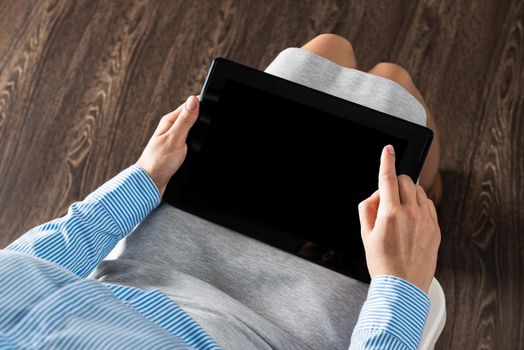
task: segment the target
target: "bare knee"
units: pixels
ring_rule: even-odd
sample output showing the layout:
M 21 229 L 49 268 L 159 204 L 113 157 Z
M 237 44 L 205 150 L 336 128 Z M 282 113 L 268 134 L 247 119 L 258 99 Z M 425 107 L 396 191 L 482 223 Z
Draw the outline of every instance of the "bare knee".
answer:
M 376 75 L 395 81 L 402 85 L 410 90 L 412 86 L 414 86 L 413 82 L 409 73 L 406 69 L 399 65 L 394 63 L 386 62 L 381 62 L 374 66 L 369 72 Z
M 342 36 L 337 34 L 331 33 L 323 33 L 314 38 L 309 42 L 314 42 L 322 44 L 323 46 L 327 46 L 335 48 L 342 48 L 347 49 L 353 51 L 353 48 L 349 40 Z
M 325 33 L 317 36 L 301 47 L 303 48 L 316 53 L 326 58 L 327 58 L 340 65 L 352 68 L 356 68 L 356 60 L 354 51 L 350 41 L 341 35 L 330 33 Z

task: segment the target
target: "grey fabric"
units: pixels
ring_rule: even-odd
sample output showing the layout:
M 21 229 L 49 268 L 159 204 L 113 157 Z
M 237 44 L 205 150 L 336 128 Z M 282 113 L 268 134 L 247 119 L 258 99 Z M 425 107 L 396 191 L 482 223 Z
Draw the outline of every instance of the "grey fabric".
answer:
M 123 242 L 123 251 L 117 260 L 102 262 L 93 277 L 102 281 L 135 286 L 142 289 L 158 288 L 183 308 L 225 349 L 338 349 L 347 348 L 353 327 L 367 292 L 367 285 L 341 275 L 178 209 L 166 204 L 160 204 Z
M 426 126 L 426 113 L 421 103 L 398 83 L 381 77 L 357 70 L 341 66 L 317 54 L 300 48 L 291 47 L 282 51 L 265 70 L 266 72 L 327 93 L 365 106 L 421 125 Z
M 163 203 L 155 210 L 125 239 L 116 247 L 120 252 L 116 260 L 105 260 L 91 276 L 102 281 L 134 286 L 143 289 L 158 288 L 183 308 L 225 349 L 345 349 L 349 346 L 351 334 L 368 289 L 367 285 L 325 268 Z M 342 67 L 311 52 L 296 48 L 288 48 L 280 53 L 265 71 L 423 125 L 425 125 L 424 108 L 398 84 L 368 74 Z

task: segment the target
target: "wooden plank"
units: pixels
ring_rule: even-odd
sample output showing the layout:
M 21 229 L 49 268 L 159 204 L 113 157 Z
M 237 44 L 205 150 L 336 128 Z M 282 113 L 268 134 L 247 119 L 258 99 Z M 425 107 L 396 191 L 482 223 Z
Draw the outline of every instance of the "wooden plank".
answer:
M 524 261 L 521 256 L 524 246 L 522 234 L 524 228 L 523 185 L 522 175 L 524 168 L 524 96 L 522 92 L 524 88 L 524 4 L 520 1 L 513 1 L 508 11 L 497 47 L 491 61 L 479 109 L 479 130 L 473 141 L 475 146 L 468 158 L 472 171 L 468 179 L 466 190 L 468 197 L 463 204 L 463 221 L 469 223 L 470 232 L 462 235 L 461 246 L 468 250 L 468 259 L 461 258 L 458 251 L 453 266 L 464 274 L 468 283 L 463 283 L 459 289 L 462 312 L 455 316 L 455 330 L 462 340 L 451 343 L 456 347 L 463 345 L 475 349 L 507 349 L 523 347 L 524 322 L 522 315 L 524 311 L 522 300 L 524 293 Z

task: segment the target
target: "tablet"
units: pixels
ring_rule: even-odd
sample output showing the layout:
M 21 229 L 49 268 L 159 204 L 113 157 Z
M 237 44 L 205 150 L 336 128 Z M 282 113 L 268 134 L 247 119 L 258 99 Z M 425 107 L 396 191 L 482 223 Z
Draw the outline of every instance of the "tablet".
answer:
M 176 207 L 361 281 L 370 282 L 361 238 L 358 214 L 358 203 L 371 195 L 378 188 L 378 174 L 381 150 L 390 143 L 395 147 L 397 174 L 408 174 L 416 183 L 434 135 L 430 129 L 223 58 L 215 58 L 211 65 L 200 94 L 200 113 L 187 138 L 188 151 L 184 163 L 170 181 L 164 195 L 164 200 Z

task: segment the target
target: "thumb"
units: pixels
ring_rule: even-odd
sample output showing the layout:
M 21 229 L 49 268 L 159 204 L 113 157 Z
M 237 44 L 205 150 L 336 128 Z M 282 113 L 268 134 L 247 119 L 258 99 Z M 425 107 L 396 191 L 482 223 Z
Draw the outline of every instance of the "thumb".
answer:
M 376 190 L 372 195 L 358 205 L 359 217 L 361 228 L 362 234 L 366 234 L 372 231 L 374 227 L 377 215 L 380 200 L 379 195 L 379 190 Z
M 199 110 L 199 101 L 195 96 L 191 95 L 186 101 L 182 110 L 173 124 L 170 129 L 169 132 L 170 137 L 173 141 L 175 148 L 179 148 L 184 146 L 189 131 L 194 124 L 198 118 Z

